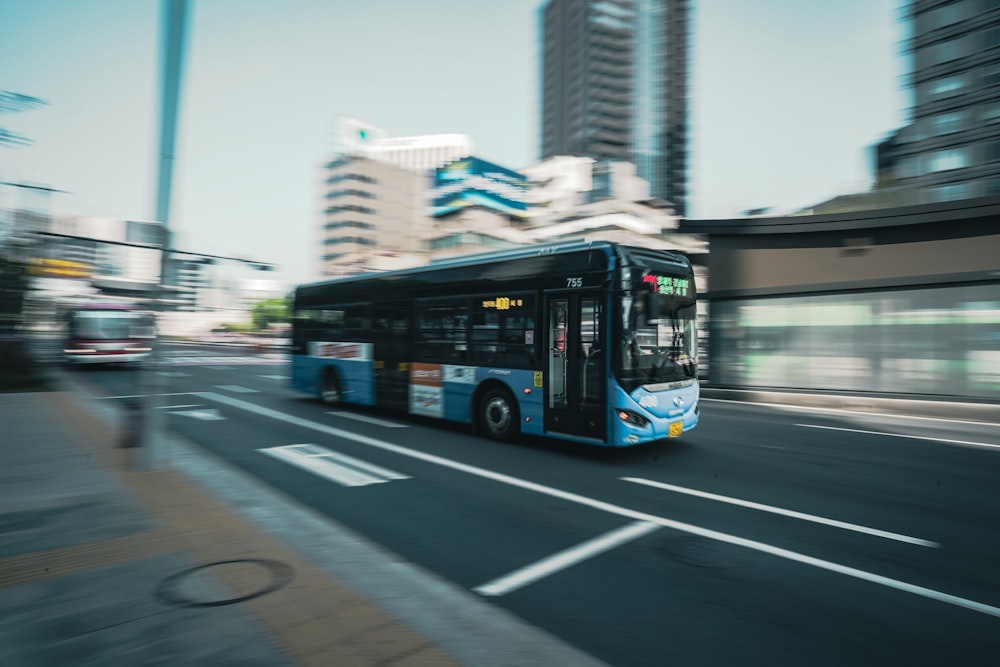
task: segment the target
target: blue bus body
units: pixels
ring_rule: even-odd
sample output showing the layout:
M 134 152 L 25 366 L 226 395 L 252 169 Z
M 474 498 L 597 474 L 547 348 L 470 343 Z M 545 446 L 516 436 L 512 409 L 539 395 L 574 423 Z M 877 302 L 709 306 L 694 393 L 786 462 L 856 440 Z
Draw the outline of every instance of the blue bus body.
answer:
M 396 408 L 412 414 L 477 425 L 488 434 L 502 440 L 520 433 L 616 447 L 629 446 L 678 436 L 698 426 L 699 408 L 694 282 L 690 264 L 683 255 L 625 248 L 609 243 L 576 243 L 463 258 L 429 266 L 300 286 L 296 291 L 292 337 L 292 387 L 338 404 Z M 528 259 L 540 257 L 550 261 L 531 263 Z

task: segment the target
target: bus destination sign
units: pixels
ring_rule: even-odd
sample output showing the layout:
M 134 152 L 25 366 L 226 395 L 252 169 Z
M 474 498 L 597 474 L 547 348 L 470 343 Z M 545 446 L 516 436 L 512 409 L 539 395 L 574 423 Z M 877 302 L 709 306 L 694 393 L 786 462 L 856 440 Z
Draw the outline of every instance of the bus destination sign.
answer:
M 494 299 L 482 300 L 482 308 L 486 309 L 507 310 L 523 306 L 523 299 L 514 299 L 507 297 L 498 297 Z
M 647 274 L 643 276 L 643 283 L 649 283 L 655 293 L 668 296 L 673 296 L 685 298 L 693 298 L 692 281 L 685 278 L 652 274 Z

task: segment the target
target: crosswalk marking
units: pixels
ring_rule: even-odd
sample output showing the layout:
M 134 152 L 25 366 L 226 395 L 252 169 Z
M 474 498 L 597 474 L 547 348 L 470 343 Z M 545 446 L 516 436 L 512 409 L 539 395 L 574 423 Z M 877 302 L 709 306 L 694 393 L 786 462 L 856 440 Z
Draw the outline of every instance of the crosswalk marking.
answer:
M 217 388 L 229 391 L 235 393 L 259 393 L 258 390 L 237 385 L 215 385 Z
M 259 448 L 258 451 L 345 486 L 362 486 L 409 478 L 409 476 L 336 452 L 320 447 L 314 444 L 307 443 L 264 448 Z

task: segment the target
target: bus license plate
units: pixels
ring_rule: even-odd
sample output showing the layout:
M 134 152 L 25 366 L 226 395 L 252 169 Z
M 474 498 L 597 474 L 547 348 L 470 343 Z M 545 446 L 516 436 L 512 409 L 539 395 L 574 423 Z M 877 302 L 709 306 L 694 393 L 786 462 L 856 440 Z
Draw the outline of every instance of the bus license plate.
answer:
M 683 429 L 683 422 L 678 421 L 670 424 L 669 427 L 668 437 L 676 437 L 682 435 Z

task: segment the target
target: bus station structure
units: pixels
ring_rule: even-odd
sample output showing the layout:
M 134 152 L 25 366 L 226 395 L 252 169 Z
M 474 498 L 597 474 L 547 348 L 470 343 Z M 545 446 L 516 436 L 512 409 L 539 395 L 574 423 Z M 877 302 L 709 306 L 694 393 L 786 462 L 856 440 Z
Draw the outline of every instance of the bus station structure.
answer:
M 990 401 L 1000 400 L 1000 196 L 839 214 L 720 220 L 682 220 L 678 231 L 704 235 L 709 239 L 708 272 L 711 276 L 710 291 L 701 297 L 708 302 L 709 385 L 720 388 L 863 392 L 875 395 L 942 396 Z

